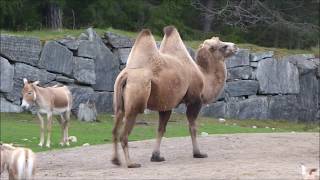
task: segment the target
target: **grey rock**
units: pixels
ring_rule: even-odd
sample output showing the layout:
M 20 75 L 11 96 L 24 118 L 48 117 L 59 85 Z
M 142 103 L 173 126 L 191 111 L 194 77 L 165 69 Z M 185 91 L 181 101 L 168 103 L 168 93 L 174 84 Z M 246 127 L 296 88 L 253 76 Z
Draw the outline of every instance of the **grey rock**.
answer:
M 250 66 L 254 68 L 257 68 L 258 66 L 258 62 L 251 62 L 250 60 Z
M 78 53 L 77 56 L 81 57 L 92 58 L 90 59 L 95 59 L 97 55 L 96 52 L 96 51 L 98 44 L 96 42 L 90 41 L 86 41 L 82 40 L 84 41 L 80 41 L 78 49 Z
M 268 117 L 268 102 L 267 97 L 253 97 L 255 98 L 244 99 L 246 100 L 239 101 L 239 112 L 237 117 L 240 119 L 267 119 Z
M 226 67 L 229 68 L 241 66 L 249 66 L 249 50 L 247 49 L 240 49 L 235 55 L 231 57 L 226 60 Z
M 106 112 L 108 113 L 112 113 L 113 111 L 113 93 L 111 92 L 96 92 L 95 91 L 94 96 L 97 112 L 100 113 Z
M 115 50 L 115 54 L 119 57 L 120 61 L 120 65 L 123 65 L 127 63 L 127 60 L 129 55 L 131 51 L 131 48 L 122 48 Z
M 278 96 L 273 96 L 269 97 L 269 103 L 268 118 L 271 119 L 284 119 L 293 121 L 297 121 L 299 116 L 299 110 L 298 103 L 296 95 L 284 95 L 286 96 L 276 95 Z
M 23 78 L 27 78 L 29 82 L 30 81 L 40 81 L 40 84 L 46 84 L 54 80 L 56 76 L 55 74 L 48 72 L 47 71 L 43 69 L 39 69 L 35 67 L 26 64 L 20 63 L 16 63 L 15 66 L 15 73 L 14 78 L 20 81 L 19 83 L 23 83 Z
M 311 55 L 307 55 L 301 54 L 303 55 L 294 55 L 283 57 L 283 60 L 287 60 L 298 67 L 299 73 L 300 74 L 305 74 L 310 72 L 317 68 L 316 62 L 315 62 L 311 59 L 310 58 L 314 57 Z
M 2 57 L 0 57 L 0 92 L 10 92 L 13 88 L 13 82 L 14 70 L 14 66 L 11 65 L 8 61 L 8 60 Z
M 5 57 L 9 60 L 11 61 L 22 62 L 32 65 L 37 65 L 39 58 L 39 57 L 41 50 L 41 44 L 39 39 L 37 38 L 25 37 L 21 37 L 6 35 L 1 34 L 1 40 L 0 38 L 1 44 L 1 55 Z
M 84 33 L 81 33 L 78 38 L 80 40 L 88 40 L 88 35 Z
M 251 53 L 250 56 L 250 61 L 255 62 L 259 61 L 266 58 L 272 58 L 274 54 L 274 52 L 272 51 L 267 51 L 263 52 L 259 52 Z
M 73 79 L 69 78 L 62 75 L 57 75 L 55 79 L 56 81 L 64 83 L 73 83 L 76 81 Z
M 56 41 L 63 45 L 67 47 L 69 49 L 74 51 L 78 50 L 78 48 L 80 44 L 81 41 L 80 40 L 70 39 L 63 39 Z
M 239 81 L 227 82 L 226 85 L 225 90 L 228 95 L 232 97 L 238 96 L 253 95 L 257 93 L 259 87 L 259 83 L 257 81 L 251 80 L 243 80 Z
M 226 112 L 225 117 L 230 118 L 238 118 L 240 106 L 239 108 L 239 101 L 230 100 L 232 101 L 228 101 L 226 105 Z
M 179 105 L 175 108 L 174 109 L 173 111 L 177 113 L 183 114 L 186 113 L 186 108 L 185 104 L 181 104 Z
M 94 91 L 93 89 L 89 87 L 75 86 L 69 86 L 69 88 L 72 94 L 73 98 L 73 104 L 72 108 L 76 113 L 79 107 L 80 103 L 86 103 L 88 101 L 93 101 L 95 100 L 94 95 Z
M 300 92 L 297 97 L 298 104 L 299 108 L 299 120 L 303 120 L 305 122 L 315 121 L 316 120 L 317 112 L 320 108 L 320 101 L 319 103 L 320 95 L 320 80 L 317 79 L 315 75 L 315 70 L 314 70 L 302 75 L 301 74 L 299 78 L 300 86 Z
M 39 63 L 39 67 L 43 67 L 49 71 L 60 73 L 69 76 L 72 74 L 73 64 L 73 58 L 72 60 L 73 55 L 71 51 L 70 51 L 65 47 L 54 41 L 50 41 L 45 44 L 45 45 L 41 54 L 41 57 Z
M 214 117 L 216 118 L 220 118 L 225 117 L 226 109 L 226 103 L 222 101 L 217 101 L 217 102 L 203 106 L 200 114 L 204 116 Z
M 291 63 L 287 60 L 263 59 L 265 60 L 260 61 L 257 70 L 256 76 L 259 83 L 259 93 L 264 94 L 295 94 L 299 93 L 300 86 L 299 85 L 299 75 L 297 67 Z
M 23 81 L 19 79 L 20 80 L 14 79 L 13 87 L 11 91 L 7 93 L 4 94 L 4 96 L 10 101 L 14 103 L 12 104 L 20 105 L 21 103 L 20 98 L 21 100 L 22 96 L 21 92 L 23 88 Z
M 0 112 L 11 112 L 18 113 L 22 112 L 22 108 L 20 106 L 13 104 L 2 97 L 0 97 Z
M 240 79 L 244 80 L 251 79 L 252 73 L 252 68 L 249 66 L 244 66 L 240 67 L 237 67 L 228 69 L 228 73 L 227 80 L 231 80 Z
M 79 57 L 74 57 L 74 64 L 73 73 L 74 77 L 78 82 L 86 84 L 95 84 L 96 80 L 95 69 L 95 65 L 93 60 Z
M 104 38 L 105 36 L 105 40 L 106 38 L 108 44 L 109 44 L 114 48 L 131 48 L 133 45 L 134 44 L 134 40 L 129 38 L 125 36 L 123 36 L 110 32 L 106 32 Z

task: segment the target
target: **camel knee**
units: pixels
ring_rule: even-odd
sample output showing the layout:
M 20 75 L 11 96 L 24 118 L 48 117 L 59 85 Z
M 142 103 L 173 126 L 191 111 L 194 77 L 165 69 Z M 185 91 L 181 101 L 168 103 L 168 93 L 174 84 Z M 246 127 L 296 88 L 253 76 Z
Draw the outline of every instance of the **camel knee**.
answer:
M 128 147 L 128 136 L 121 136 L 120 138 L 121 146 L 124 148 Z

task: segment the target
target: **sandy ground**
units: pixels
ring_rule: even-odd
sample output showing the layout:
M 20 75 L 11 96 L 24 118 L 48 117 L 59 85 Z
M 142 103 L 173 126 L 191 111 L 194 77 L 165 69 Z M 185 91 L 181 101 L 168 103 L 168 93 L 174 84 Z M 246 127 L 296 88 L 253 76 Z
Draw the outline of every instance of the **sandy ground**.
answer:
M 163 162 L 150 162 L 150 157 L 155 140 L 138 141 L 129 143 L 131 157 L 134 161 L 142 164 L 142 167 L 137 169 L 131 169 L 115 166 L 110 163 L 112 148 L 111 144 L 90 146 L 47 152 L 37 153 L 37 158 L 38 162 L 37 167 L 36 179 L 146 179 L 301 179 L 300 168 L 299 164 L 302 162 L 308 167 L 319 167 L 319 133 L 270 133 L 268 134 L 243 134 L 219 135 L 199 137 L 199 143 L 202 151 L 208 153 L 208 158 L 204 159 L 196 159 L 192 158 L 190 137 L 164 139 L 161 148 L 161 153 L 167 160 Z M 123 157 L 122 149 L 120 155 Z

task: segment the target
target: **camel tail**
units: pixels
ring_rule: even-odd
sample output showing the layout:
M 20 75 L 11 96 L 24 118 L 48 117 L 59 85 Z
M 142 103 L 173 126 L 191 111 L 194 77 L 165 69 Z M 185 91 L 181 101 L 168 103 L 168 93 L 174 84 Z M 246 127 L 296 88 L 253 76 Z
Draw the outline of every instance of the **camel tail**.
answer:
M 115 114 L 117 114 L 123 112 L 124 112 L 124 106 L 123 91 L 126 84 L 127 78 L 127 73 L 122 74 L 124 75 L 119 76 L 119 79 L 117 79 L 114 89 L 114 110 Z

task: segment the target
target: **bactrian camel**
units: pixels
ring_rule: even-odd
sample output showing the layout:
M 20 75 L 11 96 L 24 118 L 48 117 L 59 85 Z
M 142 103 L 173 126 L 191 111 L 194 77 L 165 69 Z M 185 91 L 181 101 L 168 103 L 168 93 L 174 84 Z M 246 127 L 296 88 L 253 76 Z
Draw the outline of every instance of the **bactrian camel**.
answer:
M 177 30 L 172 26 L 164 27 L 164 37 L 158 50 L 156 43 L 150 31 L 146 28 L 140 32 L 129 55 L 126 68 L 121 71 L 116 80 L 114 88 L 114 103 L 115 121 L 113 131 L 113 152 L 112 163 L 116 165 L 120 165 L 118 149 L 118 141 L 120 140 L 125 156 L 126 166 L 130 168 L 140 167 L 142 165 L 132 162 L 129 157 L 128 144 L 128 137 L 135 123 L 136 117 L 139 113 L 143 113 L 146 108 L 159 112 L 159 123 L 156 143 L 152 154 L 151 161 L 157 162 L 166 160 L 160 156 L 160 143 L 166 129 L 166 125 L 170 117 L 172 109 L 183 103 L 187 106 L 186 114 L 189 124 L 189 129 L 193 147 L 193 158 L 206 158 L 207 154 L 200 152 L 196 137 L 196 126 L 195 121 L 201 108 L 202 104 L 206 104 L 214 101 L 222 90 L 224 86 L 226 78 L 226 72 L 225 59 L 233 55 L 238 49 L 234 43 L 222 42 L 216 37 L 206 40 L 202 43 L 197 51 L 195 62 L 190 56 Z

